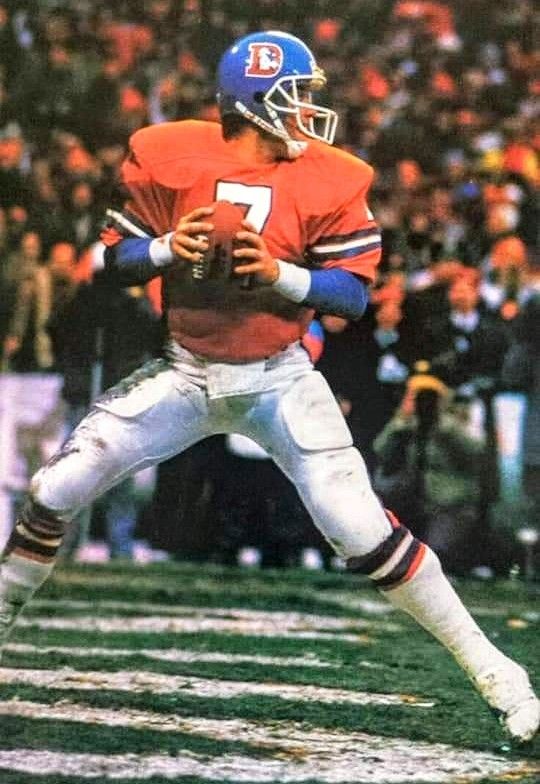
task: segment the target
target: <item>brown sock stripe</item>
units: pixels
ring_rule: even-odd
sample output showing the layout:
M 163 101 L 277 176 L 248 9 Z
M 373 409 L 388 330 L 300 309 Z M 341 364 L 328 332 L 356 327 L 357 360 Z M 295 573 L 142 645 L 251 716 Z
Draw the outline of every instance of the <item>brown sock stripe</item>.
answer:
M 21 515 L 20 521 L 24 523 L 26 527 L 38 536 L 48 536 L 55 537 L 62 536 L 65 531 L 65 524 L 62 522 L 58 522 L 55 526 L 48 522 L 44 522 L 36 518 L 29 518 L 31 517 Z
M 65 522 L 60 519 L 51 511 L 34 501 L 29 501 L 22 510 L 21 519 L 26 525 L 35 527 L 35 531 L 37 535 L 44 534 L 48 534 L 55 537 L 61 536 L 64 532 L 65 526 Z
M 20 521 L 16 526 L 17 533 L 30 540 L 50 547 L 56 547 L 60 546 L 63 537 L 53 537 L 49 535 L 43 536 L 38 535 L 29 528 L 31 527 Z
M 14 530 L 10 537 L 7 549 L 8 551 L 12 551 L 18 549 L 48 558 L 53 559 L 58 551 L 59 545 L 46 545 L 35 541 L 24 536 L 16 530 Z
M 40 539 L 58 539 L 62 534 L 64 530 L 52 530 L 51 526 L 46 527 L 39 524 L 34 519 L 30 520 L 26 518 L 21 517 L 18 525 L 23 527 L 31 535 Z
M 423 544 L 420 540 L 413 538 L 412 542 L 403 556 L 389 574 L 374 582 L 376 586 L 383 589 L 387 589 L 395 586 L 406 578 L 410 569 L 413 565 L 418 555 L 420 554 L 420 550 L 424 548 Z
M 370 574 L 386 563 L 409 532 L 405 526 L 400 525 L 394 529 L 391 535 L 384 540 L 375 550 L 365 556 L 349 558 L 346 563 L 347 569 L 356 572 L 363 574 Z
M 30 551 L 20 547 L 16 547 L 10 552 L 14 555 L 18 556 L 27 560 L 33 561 L 44 564 L 50 564 L 54 563 L 55 557 L 45 556 Z

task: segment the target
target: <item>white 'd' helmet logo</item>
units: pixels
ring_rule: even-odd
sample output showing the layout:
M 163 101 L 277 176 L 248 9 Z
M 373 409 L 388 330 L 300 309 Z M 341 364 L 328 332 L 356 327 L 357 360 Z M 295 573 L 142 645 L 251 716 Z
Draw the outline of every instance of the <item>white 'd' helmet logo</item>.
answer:
M 283 51 L 279 45 L 272 43 L 252 43 L 249 45 L 250 59 L 245 71 L 245 76 L 264 77 L 266 78 L 275 76 L 280 72 L 283 62 Z

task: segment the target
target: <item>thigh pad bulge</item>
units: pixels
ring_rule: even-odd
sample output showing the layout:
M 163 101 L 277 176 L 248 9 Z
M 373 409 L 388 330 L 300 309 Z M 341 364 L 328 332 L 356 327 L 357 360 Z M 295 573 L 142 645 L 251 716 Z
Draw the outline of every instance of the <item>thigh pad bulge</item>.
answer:
M 299 447 L 307 451 L 343 448 L 352 446 L 352 436 L 337 402 L 327 382 L 318 371 L 312 371 L 293 383 L 284 395 L 281 402 L 282 415 L 289 433 Z
M 172 387 L 172 372 L 161 358 L 149 362 L 108 390 L 95 401 L 95 406 L 122 418 L 133 418 L 149 410 L 169 393 Z

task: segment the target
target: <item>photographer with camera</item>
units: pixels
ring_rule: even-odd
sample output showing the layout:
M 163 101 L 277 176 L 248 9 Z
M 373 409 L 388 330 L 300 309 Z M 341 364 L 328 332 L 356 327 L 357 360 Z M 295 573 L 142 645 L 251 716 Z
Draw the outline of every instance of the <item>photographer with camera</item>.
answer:
M 479 496 L 478 466 L 485 444 L 481 437 L 471 435 L 468 429 L 467 404 L 454 397 L 448 387 L 438 378 L 430 374 L 428 362 L 419 361 L 415 367 L 416 373 L 410 377 L 404 396 L 394 415 L 375 440 L 374 447 L 379 462 L 373 481 L 386 506 L 396 510 L 401 519 L 420 537 L 434 549 L 448 570 L 455 573 L 469 569 L 469 550 L 464 541 L 476 538 L 477 516 L 476 512 Z

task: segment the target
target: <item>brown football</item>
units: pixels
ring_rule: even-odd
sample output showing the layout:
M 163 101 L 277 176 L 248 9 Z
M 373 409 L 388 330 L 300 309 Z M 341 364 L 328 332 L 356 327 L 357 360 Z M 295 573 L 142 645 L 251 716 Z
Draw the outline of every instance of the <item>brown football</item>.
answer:
M 202 259 L 198 264 L 194 264 L 192 270 L 192 276 L 195 281 L 212 281 L 237 280 L 242 287 L 249 286 L 250 280 L 243 280 L 249 276 L 235 276 L 233 272 L 236 261 L 233 256 L 233 250 L 241 245 L 235 236 L 242 228 L 241 224 L 246 211 L 239 206 L 227 201 L 217 201 L 210 205 L 215 211 L 206 220 L 214 225 L 214 229 L 208 234 L 209 246 Z

